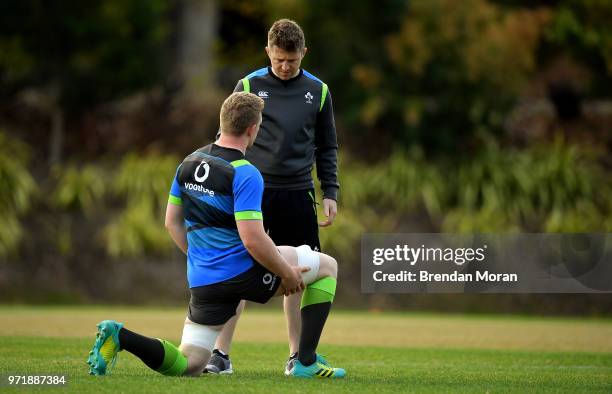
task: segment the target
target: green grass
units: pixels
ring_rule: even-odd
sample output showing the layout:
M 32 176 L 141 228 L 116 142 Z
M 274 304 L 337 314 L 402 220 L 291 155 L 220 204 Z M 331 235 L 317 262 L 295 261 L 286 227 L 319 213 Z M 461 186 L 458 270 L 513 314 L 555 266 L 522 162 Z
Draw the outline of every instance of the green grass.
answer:
M 92 339 L 54 339 L 19 337 L 0 337 L 0 345 L 3 355 L 0 366 L 3 373 L 33 374 L 66 374 L 68 379 L 67 389 L 76 392 L 165 392 L 189 390 L 259 392 L 316 392 L 331 390 L 335 392 L 388 392 L 407 391 L 430 392 L 522 392 L 527 391 L 556 392 L 609 392 L 612 388 L 612 355 L 592 353 L 565 353 L 487 350 L 397 349 L 367 347 L 323 346 L 323 351 L 329 355 L 335 363 L 346 368 L 351 375 L 343 381 L 299 381 L 285 378 L 282 374 L 285 345 L 241 343 L 236 346 L 233 355 L 236 372 L 233 376 L 204 376 L 200 378 L 171 378 L 161 376 L 143 366 L 137 358 L 122 352 L 113 374 L 105 377 L 89 377 L 84 359 Z
M 126 352 L 121 353 L 112 375 L 103 377 L 94 377 L 87 374 L 86 356 L 93 342 L 93 337 L 78 337 L 68 334 L 59 337 L 8 335 L 8 327 L 20 323 L 21 315 L 28 314 L 18 309 L 2 308 L 2 314 L 5 328 L 0 327 L 0 374 L 67 374 L 68 385 L 61 388 L 27 388 L 47 392 L 188 392 L 304 392 L 469 392 L 561 392 L 612 393 L 612 353 L 587 351 L 548 351 L 528 349 L 487 349 L 474 346 L 464 348 L 384 346 L 388 335 L 383 326 L 367 334 L 382 346 L 329 344 L 333 339 L 322 344 L 320 350 L 332 363 L 347 369 L 348 377 L 342 381 L 305 381 L 285 378 L 282 372 L 286 355 L 283 327 L 278 327 L 278 342 L 259 342 L 240 341 L 240 332 L 232 352 L 235 374 L 231 376 L 203 376 L 199 378 L 173 378 L 161 376 L 145 367 L 137 358 Z M 341 314 L 339 320 L 353 318 L 355 322 L 391 319 L 400 322 L 410 317 L 351 313 Z M 583 324 L 606 335 L 612 326 L 611 321 L 584 321 L 567 319 L 563 324 L 579 326 Z M 448 330 L 466 323 L 470 328 L 473 318 L 429 316 L 447 324 Z M 243 325 L 256 330 L 256 324 L 270 312 L 246 312 Z M 515 329 L 525 323 L 527 336 L 534 319 L 505 319 Z M 80 312 L 68 308 L 64 325 L 69 328 L 77 313 L 88 314 L 85 309 Z M 405 337 L 429 338 L 417 330 L 405 331 Z M 176 341 L 180 333 L 169 327 L 166 338 Z M 551 324 L 551 328 L 559 327 L 559 321 L 542 319 L 540 325 Z M 497 333 L 500 341 L 509 341 L 509 333 L 501 330 Z M 160 309 L 147 312 L 152 317 L 164 312 Z M 46 329 L 52 331 L 58 328 L 57 323 L 51 323 Z M 116 314 L 129 313 L 129 310 L 114 310 Z M 601 341 L 611 340 L 609 336 L 600 335 Z M 8 390 L 21 393 L 23 387 Z M 54 313 L 61 314 L 63 309 L 56 308 Z M 418 316 L 416 322 L 427 322 Z M 330 324 L 330 331 L 335 331 L 334 324 Z

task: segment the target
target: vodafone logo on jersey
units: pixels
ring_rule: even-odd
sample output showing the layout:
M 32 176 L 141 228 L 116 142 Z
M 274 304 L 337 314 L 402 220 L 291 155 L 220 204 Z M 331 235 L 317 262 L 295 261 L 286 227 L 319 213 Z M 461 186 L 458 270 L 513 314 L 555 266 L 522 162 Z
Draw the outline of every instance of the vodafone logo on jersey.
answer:
M 208 177 L 209 176 L 210 168 L 209 164 L 203 161 L 202 161 L 195 170 L 194 175 L 195 180 L 200 183 L 205 181 Z M 204 172 L 203 176 L 201 176 L 197 175 L 201 172 L 200 169 L 203 168 Z
M 195 182 L 201 183 L 205 181 L 208 177 L 210 172 L 210 165 L 203 161 L 196 167 L 194 174 Z M 212 197 L 215 195 L 214 191 L 204 187 L 204 186 L 196 184 L 185 182 L 184 186 L 186 190 L 191 190 L 196 191 L 207 194 Z

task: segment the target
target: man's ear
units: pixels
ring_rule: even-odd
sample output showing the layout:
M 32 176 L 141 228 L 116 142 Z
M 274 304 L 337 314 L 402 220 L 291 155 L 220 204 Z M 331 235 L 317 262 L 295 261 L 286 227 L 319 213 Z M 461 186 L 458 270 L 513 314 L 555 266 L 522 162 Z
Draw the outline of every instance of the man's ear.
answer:
M 257 124 L 252 124 L 254 125 L 249 126 L 246 131 L 249 138 L 251 138 L 254 133 L 255 132 L 257 128 Z
M 302 57 L 304 57 L 306 54 L 308 50 L 307 46 L 306 48 L 305 46 L 302 53 Z

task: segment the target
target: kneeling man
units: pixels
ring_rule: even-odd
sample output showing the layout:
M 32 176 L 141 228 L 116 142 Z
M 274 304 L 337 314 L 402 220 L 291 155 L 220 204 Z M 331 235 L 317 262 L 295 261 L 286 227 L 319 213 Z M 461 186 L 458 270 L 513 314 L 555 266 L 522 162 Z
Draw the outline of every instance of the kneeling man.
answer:
M 98 324 L 97 338 L 87 361 L 92 375 L 105 375 L 114 364 L 118 351 L 125 350 L 139 357 L 149 368 L 170 376 L 199 376 L 203 372 L 221 328 L 234 315 L 241 299 L 265 304 L 272 296 L 289 295 L 303 291 L 301 306 L 302 325 L 298 358 L 289 374 L 296 377 L 342 378 L 346 375 L 344 369 L 332 367 L 316 350 L 336 289 L 337 263 L 331 256 L 312 251 L 307 245 L 298 247 L 276 246 L 265 232 L 262 220 L 261 203 L 264 186 L 262 176 L 256 168 L 244 159 L 246 149 L 252 145 L 257 135 L 262 120 L 263 100 L 251 93 L 237 92 L 229 96 L 222 105 L 220 117 L 221 135 L 217 141 L 192 153 L 179 165 L 171 188 L 166 214 L 166 226 L 175 243 L 187 256 L 187 275 L 191 296 L 181 342 L 178 348 L 166 340 L 147 337 L 131 331 L 116 321 L 106 320 Z

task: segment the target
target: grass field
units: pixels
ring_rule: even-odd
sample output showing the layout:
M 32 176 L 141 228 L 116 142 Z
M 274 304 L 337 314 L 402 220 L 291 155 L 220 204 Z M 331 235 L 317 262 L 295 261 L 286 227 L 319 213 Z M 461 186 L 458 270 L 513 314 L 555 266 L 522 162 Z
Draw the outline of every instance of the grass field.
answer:
M 110 318 L 124 322 L 132 330 L 178 342 L 184 316 L 184 309 L 154 309 L 103 307 L 0 307 L 0 375 L 15 374 L 25 375 L 62 374 L 67 375 L 68 385 L 58 388 L 6 388 L 4 381 L 0 387 L 7 391 L 41 390 L 45 392 L 183 392 L 199 390 L 205 392 L 385 392 L 586 392 L 612 393 L 612 320 L 418 314 L 403 313 L 381 314 L 336 311 L 330 319 L 319 350 L 335 364 L 347 368 L 348 376 L 344 381 L 299 381 L 285 378 L 282 373 L 286 352 L 283 314 L 269 310 L 247 310 L 239 325 L 232 356 L 236 373 L 232 376 L 204 376 L 200 378 L 167 378 L 147 369 L 132 355 L 122 352 L 112 375 L 103 377 L 88 376 L 85 360 L 92 343 L 95 325 L 99 320 Z

